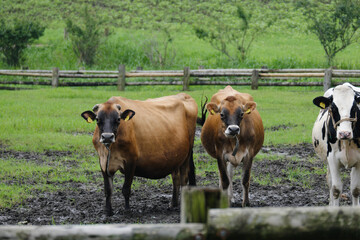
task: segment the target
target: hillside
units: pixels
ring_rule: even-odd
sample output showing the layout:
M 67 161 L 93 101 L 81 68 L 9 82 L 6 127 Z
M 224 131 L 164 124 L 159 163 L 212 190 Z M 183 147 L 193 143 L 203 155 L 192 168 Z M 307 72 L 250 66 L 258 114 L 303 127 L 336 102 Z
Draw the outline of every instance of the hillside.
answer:
M 306 31 L 306 23 L 301 13 L 293 6 L 292 1 L 282 1 L 278 0 L 268 1 L 261 0 L 255 1 L 246 0 L 240 1 L 199 1 L 189 0 L 185 1 L 135 0 L 114 1 L 106 0 L 101 1 L 67 0 L 63 1 L 35 0 L 24 1 L 2 0 L 0 10 L 0 15 L 9 22 L 18 19 L 36 20 L 42 23 L 46 28 L 45 34 L 26 51 L 27 61 L 22 65 L 31 69 L 48 69 L 55 66 L 65 69 L 88 68 L 79 63 L 72 50 L 71 42 L 64 38 L 65 19 L 70 19 L 79 22 L 85 5 L 90 6 L 90 10 L 102 24 L 102 31 L 110 32 L 110 36 L 103 38 L 97 54 L 95 65 L 91 66 L 92 69 L 116 69 L 119 63 L 124 63 L 131 69 L 141 66 L 146 69 L 181 69 L 185 66 L 196 68 L 201 65 L 210 68 L 249 68 L 265 66 L 272 68 L 310 68 L 327 67 L 322 47 L 316 37 Z M 241 5 L 246 13 L 252 15 L 253 25 L 258 27 L 265 24 L 267 19 L 276 19 L 269 28 L 257 35 L 248 51 L 246 59 L 242 60 L 238 58 L 230 59 L 219 51 L 210 43 L 196 37 L 195 29 L 201 27 L 211 28 L 216 27 L 221 29 L 220 20 L 225 23 L 224 29 L 230 27 L 240 29 L 244 26 L 234 21 L 234 9 L 233 5 Z M 354 69 L 360 67 L 356 57 L 360 52 L 359 45 L 353 45 L 337 55 L 335 63 L 338 68 Z M 230 44 L 227 51 L 231 54 L 238 50 Z M 1 62 L 0 68 L 9 68 Z M 225 41 L 229 38 L 223 30 Z

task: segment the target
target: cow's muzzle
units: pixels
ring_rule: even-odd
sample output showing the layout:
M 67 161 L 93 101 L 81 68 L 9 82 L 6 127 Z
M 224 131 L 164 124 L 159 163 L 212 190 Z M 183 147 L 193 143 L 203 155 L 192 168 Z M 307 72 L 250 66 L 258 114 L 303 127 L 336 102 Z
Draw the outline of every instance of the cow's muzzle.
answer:
M 343 132 L 339 132 L 339 138 L 342 140 L 349 140 L 353 137 L 352 136 L 351 132 L 347 131 L 341 131 Z
M 102 133 L 101 135 L 100 142 L 104 144 L 110 144 L 114 142 L 115 142 L 115 134 L 113 133 Z
M 229 125 L 225 131 L 225 135 L 228 137 L 234 137 L 240 133 L 240 127 L 237 125 Z

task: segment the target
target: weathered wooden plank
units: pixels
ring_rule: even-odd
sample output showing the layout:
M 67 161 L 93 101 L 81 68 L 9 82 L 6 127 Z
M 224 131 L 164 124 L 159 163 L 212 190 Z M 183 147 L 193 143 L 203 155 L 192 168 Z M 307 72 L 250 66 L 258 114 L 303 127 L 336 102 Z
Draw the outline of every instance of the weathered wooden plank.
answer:
M 62 78 L 93 78 L 118 78 L 119 75 L 117 74 L 92 74 L 94 75 L 87 74 L 64 74 L 60 73 L 59 76 Z
M 252 90 L 256 90 L 258 89 L 259 71 L 257 70 L 253 70 L 251 78 L 251 88 Z
M 332 74 L 333 77 L 337 77 L 350 78 L 360 78 L 360 72 L 337 72 L 333 71 Z
M 54 88 L 58 87 L 59 83 L 59 68 L 55 67 L 54 67 L 52 71 L 52 87 L 54 87 Z
M 331 86 L 332 76 L 332 69 L 326 69 L 325 71 L 323 85 L 323 89 L 325 93 Z
M 181 73 L 175 72 L 138 72 L 136 73 L 132 72 L 128 72 L 127 74 L 126 72 L 126 77 L 183 77 L 184 75 L 184 73 L 182 71 Z
M 38 77 L 50 77 L 50 78 L 52 77 L 52 73 L 32 73 L 16 72 L 0 72 L 0 75 L 17 76 L 21 76 Z
M 259 73 L 260 77 L 324 77 L 324 73 Z
M 150 240 L 177 239 L 182 240 L 203 239 L 205 232 L 205 228 L 203 224 L 153 224 L 155 225 L 147 224 L 143 225 L 139 224 L 128 225 L 120 224 L 104 224 L 102 225 L 75 225 L 53 226 L 0 226 L 0 240 L 21 240 L 25 239 L 32 240 L 39 239 L 56 240 L 60 239 L 65 240 L 83 240 L 87 239 L 98 240 L 130 240 L 145 239 Z
M 119 65 L 118 71 L 119 69 L 118 76 L 117 89 L 120 91 L 125 91 L 126 81 L 126 70 L 125 65 L 121 64 L 123 65 Z
M 184 67 L 183 78 L 183 91 L 187 91 L 189 90 L 190 78 L 190 68 L 188 67 Z
M 226 239 L 256 239 L 258 240 L 265 239 L 269 240 L 274 239 L 278 240 L 283 239 L 324 239 L 328 240 L 333 239 L 360 239 L 360 208 L 356 207 L 300 207 L 298 208 L 256 208 L 234 209 L 212 209 L 209 211 L 208 226 L 208 239 L 219 239 L 215 236 L 222 236 Z
M 208 212 L 210 208 L 228 208 L 229 204 L 227 193 L 218 188 L 193 187 L 182 187 L 181 204 L 181 223 L 207 223 Z

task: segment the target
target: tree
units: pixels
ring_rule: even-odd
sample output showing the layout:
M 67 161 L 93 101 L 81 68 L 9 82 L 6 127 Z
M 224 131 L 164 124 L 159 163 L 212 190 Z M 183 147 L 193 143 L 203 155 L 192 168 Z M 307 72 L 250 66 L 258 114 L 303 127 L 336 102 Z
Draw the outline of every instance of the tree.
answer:
M 85 64 L 90 66 L 94 64 L 95 60 L 96 53 L 100 43 L 101 38 L 100 33 L 100 26 L 101 22 L 96 18 L 96 16 L 91 14 L 88 9 L 85 5 L 83 14 L 81 16 L 80 23 L 75 24 L 71 19 L 66 19 L 66 28 L 69 34 L 70 39 L 72 43 L 74 51 L 81 63 Z
M 121 16 L 122 26 L 131 29 L 140 29 L 148 31 L 151 31 L 151 38 L 147 39 L 144 39 L 142 45 L 145 55 L 152 66 L 162 68 L 170 66 L 173 62 L 176 56 L 176 52 L 173 47 L 173 43 L 176 39 L 176 35 L 184 22 L 184 13 L 188 14 L 191 7 L 190 0 L 183 1 L 169 0 L 165 1 L 153 0 L 144 0 L 140 1 L 126 0 L 128 1 L 123 1 L 124 7 L 127 11 Z
M 327 59 L 328 66 L 332 66 L 335 57 L 337 53 L 343 50 L 350 45 L 358 41 L 359 37 L 358 30 L 360 26 L 360 0 L 334 0 L 325 2 L 323 1 L 319 1 L 301 0 L 297 6 L 303 10 L 303 13 L 309 23 L 308 30 L 316 35 L 324 49 Z
M 275 9 L 272 9 L 273 6 L 268 3 L 261 3 L 257 1 L 251 1 L 246 3 L 246 9 L 235 1 L 205 1 L 198 4 L 196 15 L 200 21 L 194 22 L 195 33 L 197 37 L 210 43 L 213 48 L 219 51 L 230 59 L 235 62 L 245 60 L 254 41 L 258 37 L 273 25 L 281 14 L 279 12 L 274 14 Z
M 21 21 L 17 20 L 12 23 L 6 23 L 3 19 L 0 22 L 0 52 L 3 53 L 6 64 L 10 66 L 19 66 L 21 62 L 25 61 L 23 54 L 24 50 L 27 48 L 28 44 L 31 44 L 35 40 L 42 36 L 44 32 L 45 28 L 39 24 L 35 22 L 29 21 Z

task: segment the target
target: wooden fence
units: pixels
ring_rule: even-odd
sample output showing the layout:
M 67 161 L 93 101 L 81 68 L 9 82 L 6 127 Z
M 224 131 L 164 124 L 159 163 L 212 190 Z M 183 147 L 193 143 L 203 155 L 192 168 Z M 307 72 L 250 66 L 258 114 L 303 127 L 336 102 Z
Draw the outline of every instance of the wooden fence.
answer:
M 227 194 L 219 189 L 187 188 L 182 190 L 181 224 L 133 224 L 73 225 L 43 226 L 0 226 L 0 240 L 34 240 L 38 239 L 57 240 L 74 240 L 97 239 L 108 240 L 117 239 L 136 240 L 140 239 L 155 240 L 172 239 L 185 240 L 207 240 L 218 239 L 223 240 L 232 239 L 267 240 L 308 239 L 325 240 L 340 239 L 344 240 L 351 239 L 360 239 L 360 207 L 324 207 L 272 208 L 226 208 L 227 202 Z
M 251 85 L 251 89 L 256 89 L 260 86 L 323 86 L 325 90 L 338 83 L 333 79 L 343 79 L 356 78 L 360 78 L 360 70 L 317 69 L 201 69 L 191 70 L 188 66 L 181 70 L 140 70 L 126 71 L 125 65 L 119 65 L 118 71 L 73 70 L 63 71 L 56 67 L 51 70 L 0 70 L 0 75 L 13 76 L 20 76 L 38 78 L 52 78 L 51 82 L 35 82 L 12 80 L 0 80 L 0 84 L 35 84 L 52 85 L 53 87 L 64 86 L 86 86 L 117 85 L 118 90 L 124 91 L 126 86 L 153 85 L 182 85 L 184 90 L 189 90 L 189 85 Z M 106 82 L 77 82 L 73 81 L 67 82 L 60 82 L 60 79 L 116 79 L 116 81 Z M 303 78 L 319 78 L 324 80 L 318 82 L 298 81 L 285 82 L 280 80 L 289 79 L 300 79 Z M 153 81 L 126 81 L 131 78 L 145 78 Z M 232 80 L 217 80 L 223 77 L 228 77 Z M 360 82 L 353 82 L 354 85 L 359 86 Z M 272 81 L 261 82 L 258 80 L 270 80 Z M 164 78 L 172 78 L 166 82 Z M 214 78 L 215 80 L 209 79 Z

